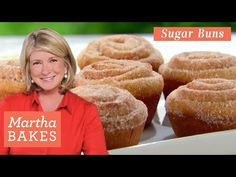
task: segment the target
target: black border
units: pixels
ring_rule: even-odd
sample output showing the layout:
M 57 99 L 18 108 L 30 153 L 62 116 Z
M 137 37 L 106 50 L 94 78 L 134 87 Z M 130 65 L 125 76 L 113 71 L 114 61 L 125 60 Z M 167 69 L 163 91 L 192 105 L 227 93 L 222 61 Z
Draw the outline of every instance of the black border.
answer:
M 51 1 L 39 1 L 27 3 L 23 3 L 22 1 L 15 1 L 14 4 L 10 1 L 4 1 L 6 8 L 2 8 L 0 12 L 0 21 L 31 22 L 47 22 L 45 21 L 54 22 L 116 22 L 114 21 L 123 22 L 130 21 L 146 22 L 150 21 L 161 22 L 200 22 L 204 21 L 215 22 L 225 21 L 229 22 L 236 21 L 236 16 L 235 9 L 231 2 L 216 2 L 208 3 L 203 0 L 182 2 L 180 1 L 158 1 L 154 0 L 136 1 L 118 0 L 120 1 L 104 1 L 106 2 L 98 1 L 72 1 L 65 1 L 57 2 Z

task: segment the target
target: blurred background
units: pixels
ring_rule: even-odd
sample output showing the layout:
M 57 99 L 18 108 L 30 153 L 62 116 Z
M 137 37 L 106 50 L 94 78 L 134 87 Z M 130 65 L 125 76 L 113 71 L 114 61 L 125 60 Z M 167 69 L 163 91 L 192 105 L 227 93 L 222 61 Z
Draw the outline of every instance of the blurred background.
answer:
M 77 34 L 104 34 L 127 33 L 153 33 L 153 27 L 156 26 L 166 26 L 164 27 L 173 26 L 182 26 L 195 27 L 193 26 L 200 27 L 209 27 L 213 26 L 218 27 L 222 26 L 232 27 L 232 32 L 236 30 L 236 22 L 0 22 L 0 35 L 4 36 L 5 35 L 23 35 L 27 34 L 35 29 L 45 27 L 53 29 L 60 33 L 64 35 Z

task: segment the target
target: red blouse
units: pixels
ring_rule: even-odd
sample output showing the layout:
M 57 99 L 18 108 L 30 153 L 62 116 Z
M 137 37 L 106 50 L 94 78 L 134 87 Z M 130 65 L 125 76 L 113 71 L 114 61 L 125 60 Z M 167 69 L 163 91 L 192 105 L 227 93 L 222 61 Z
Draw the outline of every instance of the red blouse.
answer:
M 3 119 L 4 111 L 43 111 L 39 101 L 38 95 L 36 91 L 31 94 L 27 95 L 22 93 L 6 97 L 3 101 L 0 102 L 0 154 L 56 154 L 81 154 L 82 151 L 84 155 L 85 154 L 108 154 L 106 147 L 104 135 L 104 131 L 101 123 L 97 109 L 95 105 L 86 101 L 85 100 L 69 91 L 67 91 L 62 101 L 56 110 L 57 111 L 61 111 L 61 147 L 4 147 L 3 135 Z

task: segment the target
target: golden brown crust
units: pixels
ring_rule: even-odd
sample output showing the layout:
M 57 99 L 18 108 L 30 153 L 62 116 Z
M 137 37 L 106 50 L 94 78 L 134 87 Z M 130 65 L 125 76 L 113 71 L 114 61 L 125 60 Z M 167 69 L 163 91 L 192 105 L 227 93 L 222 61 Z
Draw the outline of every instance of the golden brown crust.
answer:
M 234 56 L 218 52 L 200 51 L 195 51 L 193 52 L 186 52 L 173 56 L 169 63 L 163 64 L 160 66 L 159 71 L 162 75 L 165 80 L 173 80 L 177 82 L 187 83 L 195 79 L 204 78 L 219 78 L 232 79 L 236 79 L 236 57 Z
M 6 96 L 10 95 L 14 93 L 22 92 L 24 91 L 26 87 L 24 83 L 23 84 L 23 79 L 22 72 L 20 67 L 19 60 L 15 59 L 10 59 L 12 60 L 0 60 L 0 100 L 4 98 Z
M 113 132 L 107 132 L 105 133 L 106 145 L 108 150 L 119 148 L 136 145 L 139 143 L 141 135 L 142 135 L 145 123 L 142 124 L 132 129 L 121 130 L 117 130 Z
M 107 85 L 83 85 L 85 86 L 80 86 L 73 89 L 71 91 L 76 94 L 88 101 L 95 104 L 98 108 L 99 114 L 104 128 L 107 145 L 108 149 L 116 148 L 138 144 L 143 131 L 144 125 L 148 115 L 147 108 L 144 103 L 138 100 L 131 94 L 128 91 Z
M 140 62 L 127 60 L 103 60 L 105 61 L 96 62 L 83 68 L 80 72 L 76 82 L 78 85 L 95 84 L 107 84 L 128 90 L 131 93 L 138 99 L 143 101 L 148 108 L 148 119 L 146 123 L 148 125 L 153 118 L 156 111 L 157 106 L 164 84 L 163 79 L 161 75 L 153 71 L 151 65 L 147 63 Z
M 19 60 L 13 59 L 15 60 L 0 60 L 0 79 L 12 80 L 13 81 L 23 82 L 23 78 L 22 73 L 20 66 Z
M 24 83 L 10 80 L 4 80 L 0 79 L 0 100 L 1 100 L 5 97 L 12 94 L 22 92 L 25 90 L 26 86 Z
M 184 52 L 177 55 L 173 56 L 169 63 L 162 64 L 159 69 L 159 73 L 163 76 L 164 80 L 164 87 L 163 92 L 166 99 L 169 93 L 180 86 L 188 83 L 195 79 L 206 78 L 217 78 L 236 79 L 236 57 L 230 55 L 217 52 L 199 51 L 195 51 L 193 52 Z
M 125 34 L 121 35 L 113 35 L 102 37 L 98 39 L 96 39 L 89 43 L 87 47 L 81 52 L 77 58 L 77 61 L 80 68 L 86 67 L 85 66 L 98 61 L 112 59 L 119 59 L 136 60 L 138 61 L 150 63 L 152 66 L 154 71 L 158 71 L 159 66 L 164 62 L 163 58 L 160 52 L 151 45 L 145 38 L 135 35 L 128 35 Z
M 170 93 L 166 100 L 166 108 L 167 114 L 173 126 L 173 128 L 177 136 L 183 136 L 214 131 L 230 129 L 231 128 L 236 128 L 236 80 L 232 80 L 212 78 L 213 79 L 198 79 L 191 82 L 183 86 L 181 86 L 177 89 Z
M 165 98 L 166 100 L 166 98 L 171 92 L 179 87 L 179 86 L 187 84 L 185 83 L 184 83 L 172 80 L 165 80 L 164 78 L 164 84 L 163 93 Z

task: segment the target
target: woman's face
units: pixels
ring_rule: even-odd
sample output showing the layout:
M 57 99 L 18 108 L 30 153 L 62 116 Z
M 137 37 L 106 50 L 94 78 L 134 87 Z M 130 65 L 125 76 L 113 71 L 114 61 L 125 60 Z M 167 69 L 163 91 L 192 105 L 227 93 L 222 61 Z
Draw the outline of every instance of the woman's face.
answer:
M 61 85 L 61 81 L 63 80 L 64 75 L 66 71 L 66 67 L 62 58 L 60 58 L 50 53 L 42 51 L 33 51 L 30 57 L 30 74 L 34 82 L 39 86 L 45 91 L 50 92 L 58 91 L 59 86 Z

